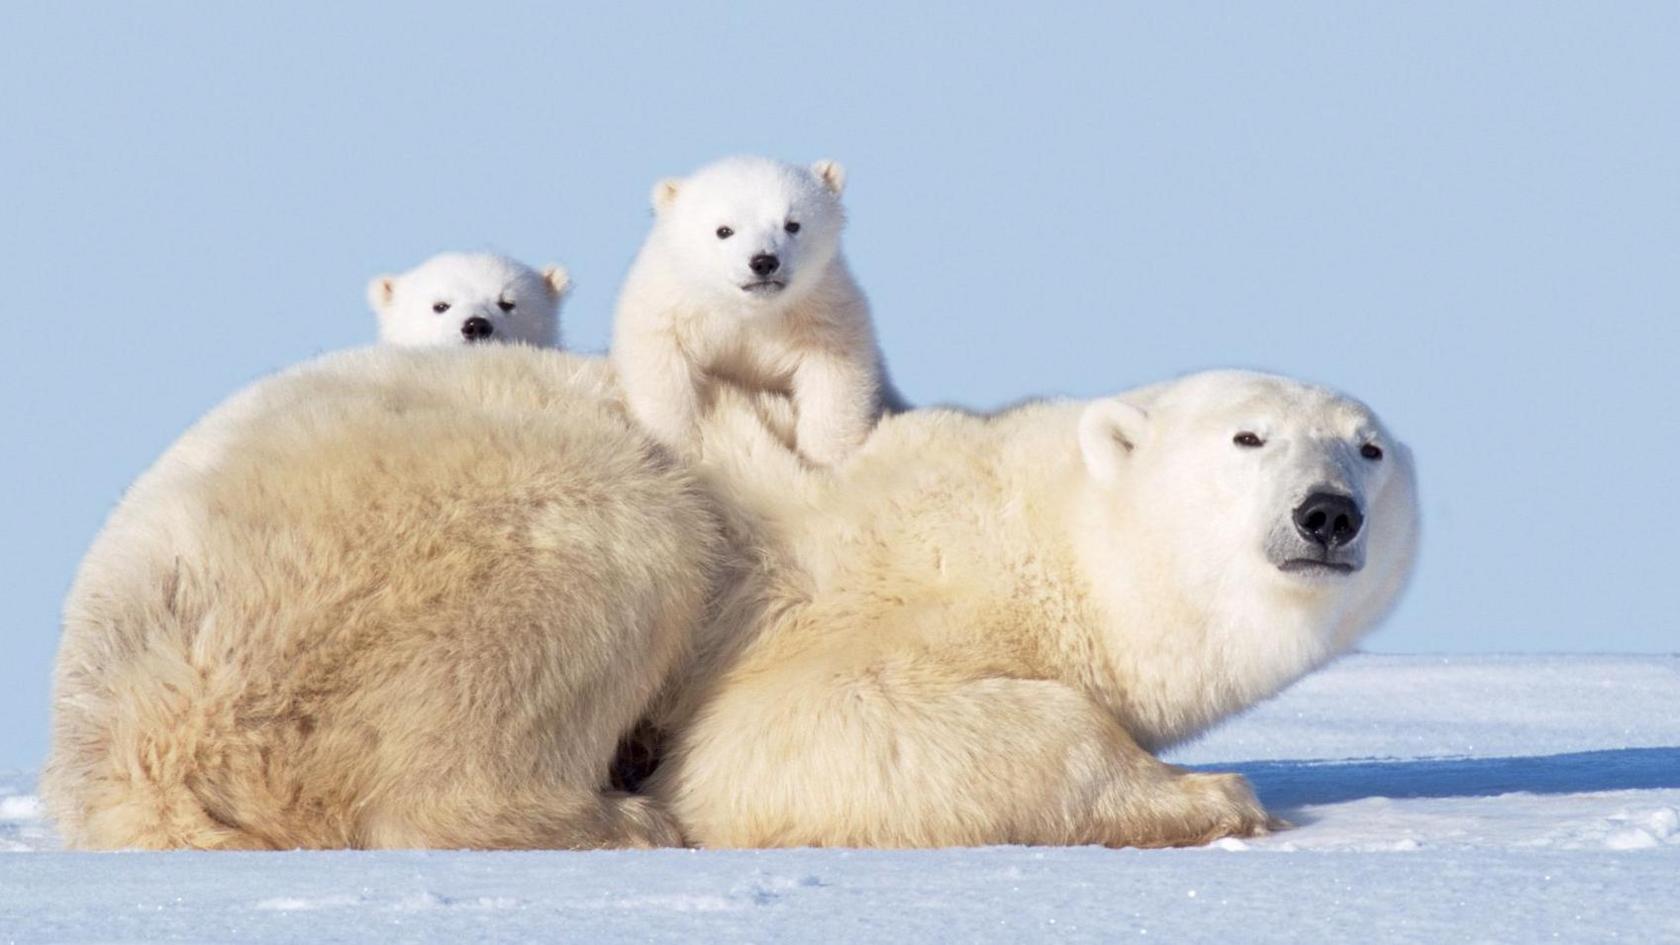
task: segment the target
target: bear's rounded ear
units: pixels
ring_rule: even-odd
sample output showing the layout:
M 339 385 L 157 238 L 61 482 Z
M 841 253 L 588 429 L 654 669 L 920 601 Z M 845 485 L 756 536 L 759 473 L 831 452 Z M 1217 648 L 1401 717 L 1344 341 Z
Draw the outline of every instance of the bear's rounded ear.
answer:
M 1149 417 L 1142 409 L 1117 398 L 1107 398 L 1091 402 L 1081 415 L 1078 434 L 1082 455 L 1089 474 L 1101 484 L 1110 484 L 1118 478 L 1124 464 L 1142 442 L 1148 431 Z
M 845 171 L 842 165 L 836 161 L 828 159 L 816 161 L 811 166 L 811 170 L 830 192 L 837 196 L 842 193 L 845 181 Z
M 654 186 L 650 195 L 650 202 L 656 213 L 665 211 L 674 201 L 680 189 L 681 181 L 676 178 L 668 178 L 658 181 Z
M 551 264 L 541 269 L 541 274 L 557 300 L 564 297 L 571 285 L 571 281 L 568 270 L 563 266 L 556 264 Z
M 373 310 L 377 313 L 384 313 L 389 307 L 393 301 L 396 276 L 384 275 L 375 278 L 368 283 L 367 294 L 368 302 Z

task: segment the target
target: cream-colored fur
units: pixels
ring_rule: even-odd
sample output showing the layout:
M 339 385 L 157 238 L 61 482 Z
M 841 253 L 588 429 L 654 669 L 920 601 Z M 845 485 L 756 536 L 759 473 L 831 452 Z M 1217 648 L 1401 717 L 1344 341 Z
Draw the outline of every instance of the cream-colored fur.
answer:
M 832 161 L 805 168 L 757 158 L 732 158 L 705 167 L 687 179 L 662 181 L 654 188 L 655 223 L 628 276 L 617 305 L 612 353 L 631 411 L 656 438 L 671 447 L 692 454 L 705 406 L 720 380 L 748 390 L 790 395 L 796 415 L 797 450 L 816 464 L 836 464 L 860 444 L 884 408 L 897 406 L 897 396 L 886 384 L 868 307 L 840 252 L 842 170 Z M 775 259 L 777 269 L 767 274 L 752 271 L 753 258 Z
M 577 847 L 649 846 L 679 841 L 668 819 L 645 799 L 604 793 L 611 753 L 683 654 L 720 581 L 720 519 L 695 481 L 628 420 L 605 363 L 520 345 L 429 350 L 371 349 L 330 356 L 259 383 L 212 412 L 132 487 L 87 555 L 68 598 L 55 682 L 52 752 L 41 787 L 70 848 Z
M 1361 404 L 1323 390 L 1264 375 L 1214 372 L 1090 403 L 1039 403 L 988 418 L 930 409 L 888 418 L 840 470 L 810 469 L 779 450 L 750 411 L 722 405 L 705 430 L 706 468 L 755 522 L 765 565 L 750 614 L 729 634 L 708 639 L 687 691 L 664 708 L 672 748 L 652 784 L 692 841 L 708 846 L 1055 844 L 1180 845 L 1266 830 L 1268 818 L 1240 776 L 1184 772 L 1151 755 L 1270 695 L 1349 647 L 1389 609 L 1410 570 L 1417 529 L 1410 455 Z M 1314 489 L 1352 496 L 1368 517 L 1357 541 L 1336 553 L 1363 562 L 1355 574 L 1303 567 L 1291 510 Z M 1233 435 L 1253 430 L 1263 446 L 1235 444 Z M 1359 454 L 1366 443 L 1385 451 L 1376 461 Z

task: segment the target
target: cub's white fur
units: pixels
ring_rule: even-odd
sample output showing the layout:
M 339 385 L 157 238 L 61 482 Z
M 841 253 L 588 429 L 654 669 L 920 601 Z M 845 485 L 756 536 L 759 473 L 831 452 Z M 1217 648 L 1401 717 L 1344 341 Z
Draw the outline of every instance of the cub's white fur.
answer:
M 488 253 L 451 253 L 438 254 L 405 274 L 377 276 L 368 285 L 368 300 L 378 319 L 381 342 L 402 346 L 451 346 L 483 341 L 514 342 L 553 347 L 560 346 L 559 309 L 570 284 L 568 271 L 554 264 L 537 271 L 513 259 Z
M 881 361 L 866 301 L 840 255 L 842 168 L 830 160 L 805 168 L 760 158 L 742 157 L 719 161 L 682 180 L 663 180 L 653 188 L 654 226 L 630 271 L 618 302 L 612 353 L 631 411 L 658 440 L 687 453 L 695 446 L 699 420 L 720 379 L 753 391 L 790 392 L 796 413 L 797 450 L 814 463 L 835 464 L 860 444 L 893 394 L 883 381 Z
M 606 364 L 524 345 L 445 350 L 367 349 L 330 356 L 256 384 L 210 413 L 133 485 L 87 554 L 67 601 L 55 682 L 52 750 L 41 787 L 70 848 L 571 847 L 641 846 L 679 842 L 671 822 L 645 799 L 603 793 L 613 750 L 685 651 L 726 564 L 714 503 L 621 410 Z
M 1266 830 L 1268 818 L 1240 776 L 1185 772 L 1151 755 L 1270 695 L 1352 645 L 1388 611 L 1410 572 L 1418 528 L 1409 453 L 1363 404 L 1277 376 L 1223 372 L 1197 375 L 1092 403 L 1037 403 L 990 418 L 932 409 L 889 417 L 841 470 L 809 469 L 781 454 L 750 411 L 722 405 L 705 428 L 705 462 L 757 521 L 770 578 L 739 634 L 709 639 L 688 691 L 666 706 L 671 751 L 652 784 L 692 841 L 711 846 L 1054 844 L 1177 845 Z M 1356 538 L 1325 550 L 1296 529 L 1294 512 L 1314 493 L 1338 495 L 1358 505 L 1366 519 Z

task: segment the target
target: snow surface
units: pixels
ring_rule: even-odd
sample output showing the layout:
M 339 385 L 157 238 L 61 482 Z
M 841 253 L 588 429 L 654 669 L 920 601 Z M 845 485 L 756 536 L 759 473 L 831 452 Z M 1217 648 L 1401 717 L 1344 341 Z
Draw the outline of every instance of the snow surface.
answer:
M 1432 657 L 1352 656 L 1170 757 L 1180 763 L 1245 772 L 1270 806 L 1297 826 L 1267 837 L 1176 851 L 1028 848 L 927 851 L 844 851 L 509 853 L 70 854 L 58 852 L 23 773 L 0 779 L 0 943 L 187 942 L 657 942 L 984 941 L 1011 942 L 1680 942 L 1680 657 Z

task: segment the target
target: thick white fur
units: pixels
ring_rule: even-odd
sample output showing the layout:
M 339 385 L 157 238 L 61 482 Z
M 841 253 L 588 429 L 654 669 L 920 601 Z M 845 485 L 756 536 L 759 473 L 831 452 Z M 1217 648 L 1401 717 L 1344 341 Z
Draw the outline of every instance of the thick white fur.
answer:
M 622 411 L 606 364 L 524 345 L 445 350 L 368 349 L 334 355 L 258 383 L 211 412 L 135 483 L 87 554 L 68 599 L 55 682 L 52 750 L 41 787 L 70 848 L 567 847 L 645 846 L 679 841 L 668 819 L 644 799 L 603 793 L 613 749 L 682 656 L 720 581 L 720 521 L 709 498 Z
M 781 452 L 749 409 L 720 406 L 704 431 L 706 466 L 756 520 L 767 578 L 737 636 L 709 639 L 689 691 L 665 710 L 673 748 L 652 784 L 693 842 L 724 847 L 827 845 L 903 847 L 1008 843 L 1178 845 L 1262 831 L 1269 820 L 1240 776 L 1185 772 L 1151 755 L 1260 700 L 1350 647 L 1388 611 L 1410 572 L 1418 527 L 1409 452 L 1358 402 L 1284 378 L 1211 372 L 1093 403 L 1032 403 L 990 419 L 935 409 L 887 417 L 843 469 L 810 469 Z M 1350 575 L 1285 572 L 1273 560 L 1290 553 L 1291 510 L 1314 488 L 1342 491 L 1364 506 L 1363 569 Z M 1232 443 L 1245 430 L 1265 437 L 1258 450 Z M 1358 453 L 1366 442 L 1387 453 L 1377 462 Z
M 559 265 L 547 265 L 539 272 L 513 259 L 493 254 L 448 252 L 437 255 L 404 274 L 378 276 L 368 283 L 368 302 L 378 318 L 381 342 L 394 345 L 423 347 L 471 344 L 462 327 L 469 318 L 484 318 L 492 327 L 492 333 L 479 341 L 515 342 L 552 347 L 561 345 L 559 310 L 571 283 L 567 271 Z M 438 305 L 448 306 L 444 312 L 435 311 Z
M 692 453 L 702 416 L 720 379 L 751 391 L 790 393 L 796 413 L 797 449 L 815 464 L 836 464 L 861 443 L 886 405 L 897 402 L 887 386 L 866 300 L 850 274 L 840 251 L 842 170 L 829 160 L 804 168 L 760 158 L 731 158 L 709 165 L 685 179 L 662 181 L 653 188 L 654 225 L 623 286 L 616 312 L 612 356 L 632 411 L 654 436 L 670 447 Z M 769 279 L 786 283 L 784 288 L 744 288 L 765 280 L 748 267 L 757 254 L 775 254 L 781 266 Z M 717 237 L 720 226 L 734 231 L 727 239 Z M 786 232 L 789 221 L 800 225 L 796 234 Z

